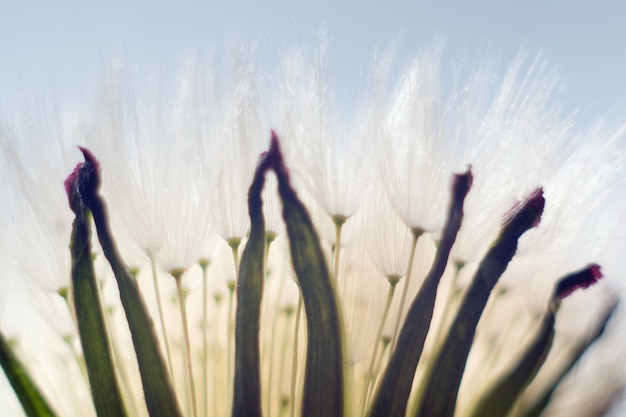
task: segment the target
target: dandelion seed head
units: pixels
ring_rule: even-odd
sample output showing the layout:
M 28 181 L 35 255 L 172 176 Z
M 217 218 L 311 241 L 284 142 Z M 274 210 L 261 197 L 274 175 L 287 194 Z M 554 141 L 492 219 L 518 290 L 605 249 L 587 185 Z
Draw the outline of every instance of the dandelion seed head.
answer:
M 354 378 L 355 393 L 368 382 L 370 356 L 391 346 L 395 318 L 404 318 L 442 246 L 440 234 L 450 201 L 450 178 L 471 163 L 472 187 L 463 208 L 462 224 L 438 291 L 430 334 L 414 381 L 421 381 L 484 254 L 505 230 L 533 228 L 520 239 L 519 248 L 493 292 L 477 330 L 458 401 L 461 416 L 486 381 L 506 369 L 530 336 L 547 304 L 552 302 L 558 278 L 596 261 L 608 278 L 586 291 L 574 291 L 599 279 L 599 267 L 592 263 L 587 279 L 562 280 L 555 297 L 561 305 L 556 327 L 555 350 L 520 404 L 537 393 L 559 366 L 558 354 L 566 355 L 610 298 L 620 258 L 606 250 L 616 243 L 618 200 L 624 184 L 623 120 L 604 120 L 583 131 L 576 127 L 574 114 L 563 114 L 558 103 L 561 83 L 543 57 L 521 51 L 506 71 L 489 62 L 455 74 L 450 88 L 441 44 L 423 51 L 395 79 L 395 53 L 376 50 L 370 87 L 353 112 L 343 112 L 324 37 L 314 53 L 297 48 L 283 59 L 278 78 L 259 72 L 256 47 L 232 45 L 228 76 L 220 80 L 212 62 L 190 54 L 184 61 L 175 89 L 161 76 L 143 77 L 115 59 L 106 70 L 94 102 L 87 101 L 72 130 L 55 118 L 0 125 L 0 176 L 7 184 L 0 195 L 11 198 L 0 217 L 0 234 L 13 237 L 0 242 L 0 266 L 16 283 L 24 275 L 31 276 L 40 298 L 30 304 L 56 302 L 31 314 L 56 338 L 44 383 L 65 372 L 73 382 L 82 378 L 71 348 L 80 347 L 76 339 L 66 343 L 62 337 L 76 338 L 73 319 L 56 291 L 68 283 L 71 257 L 67 248 L 72 217 L 60 184 L 79 158 L 75 145 L 91 150 L 101 162 L 102 196 L 107 202 L 112 230 L 152 313 L 158 311 L 160 299 L 165 314 L 157 331 L 159 343 L 171 342 L 174 381 L 182 405 L 190 394 L 181 365 L 185 356 L 185 338 L 178 317 L 180 305 L 174 280 L 161 278 L 185 270 L 182 289 L 191 331 L 191 359 L 198 369 L 210 371 L 202 395 L 219 399 L 207 414 L 226 415 L 230 406 L 234 320 L 236 290 L 240 255 L 249 242 L 248 189 L 272 125 L 270 147 L 277 147 L 277 132 L 281 133 L 281 160 L 275 169 L 293 182 L 314 223 L 328 268 L 340 263 L 333 282 L 341 308 L 346 341 L 346 364 Z M 301 296 L 291 264 L 289 241 L 285 235 L 275 175 L 269 174 L 262 195 L 267 237 L 261 306 L 260 363 L 265 415 L 276 415 L 281 405 L 300 404 L 304 375 L 307 315 L 298 311 Z M 626 369 L 610 369 L 609 358 L 618 363 L 620 339 L 613 336 L 598 347 L 560 389 L 550 415 L 571 412 L 578 388 L 614 382 L 615 388 L 604 393 L 608 403 L 624 385 Z M 132 344 L 110 269 L 95 243 L 96 268 L 110 331 L 124 348 Z M 401 311 L 397 295 L 390 303 L 389 316 L 377 333 L 390 281 L 398 282 L 408 271 L 412 237 L 423 232 L 416 245 L 406 303 Z M 43 364 L 46 351 L 36 352 L 22 328 L 4 317 L 2 331 L 16 335 L 33 367 Z M 93 414 L 86 385 L 81 383 L 62 410 L 69 415 Z M 116 359 L 131 371 L 131 392 L 140 377 L 128 348 Z M 276 83 L 274 101 L 265 101 L 264 82 Z M 69 181 L 70 195 L 83 180 L 80 168 Z M 374 360 L 383 364 L 372 375 L 381 377 L 391 353 Z M 162 292 L 153 291 L 151 260 L 159 267 L 154 274 Z M 79 167 L 98 169 L 91 153 Z M 294 368 L 295 397 L 291 398 L 291 372 Z M 340 242 L 335 227 L 340 222 L 343 229 Z

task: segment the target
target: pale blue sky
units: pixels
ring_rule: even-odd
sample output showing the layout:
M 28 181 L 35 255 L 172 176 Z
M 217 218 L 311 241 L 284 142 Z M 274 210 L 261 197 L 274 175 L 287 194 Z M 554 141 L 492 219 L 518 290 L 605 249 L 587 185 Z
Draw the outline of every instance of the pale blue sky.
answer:
M 81 1 L 7 0 L 0 7 L 0 108 L 12 107 L 22 91 L 31 96 L 53 91 L 58 95 L 78 95 L 98 74 L 103 62 L 115 55 L 121 55 L 131 63 L 151 67 L 178 62 L 186 51 L 222 50 L 231 39 L 262 42 L 261 60 L 267 65 L 285 49 L 300 42 L 312 46 L 321 23 L 326 22 L 330 34 L 333 63 L 338 70 L 349 76 L 367 68 L 373 45 L 398 40 L 400 59 L 410 59 L 417 50 L 439 38 L 445 38 L 448 52 L 480 57 L 488 47 L 491 52 L 506 62 L 523 46 L 535 53 L 543 50 L 548 62 L 558 70 L 566 86 L 564 99 L 567 110 L 583 106 L 589 114 L 599 114 L 626 98 L 626 55 L 623 50 L 626 39 L 626 2 L 606 0 L 583 2 L 561 0 L 499 1 L 380 1 L 364 0 L 351 2 L 338 0 L 296 1 L 281 0 L 270 2 L 239 0 L 229 2 L 203 1 L 162 2 L 145 0 L 130 2 L 115 0 L 103 2 Z

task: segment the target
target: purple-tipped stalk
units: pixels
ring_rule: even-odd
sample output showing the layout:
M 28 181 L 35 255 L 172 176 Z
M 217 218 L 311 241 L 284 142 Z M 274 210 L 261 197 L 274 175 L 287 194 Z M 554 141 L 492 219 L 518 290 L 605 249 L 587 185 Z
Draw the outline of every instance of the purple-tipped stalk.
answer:
M 286 227 L 292 262 L 301 293 L 307 320 L 307 350 L 302 403 L 302 416 L 344 416 L 343 332 L 339 307 L 329 271 L 316 233 L 307 210 L 299 199 L 289 180 L 289 174 L 279 147 L 279 141 L 276 133 L 272 130 L 270 149 L 260 164 L 266 164 L 275 172 L 278 182 L 278 190 L 283 206 L 283 217 Z
M 67 177 L 64 182 L 64 186 L 67 194 L 70 208 L 76 213 L 78 201 L 80 200 L 91 199 L 96 195 L 100 187 L 100 163 L 88 149 L 79 146 L 78 148 L 83 154 L 85 161 L 77 164 L 73 171 Z
M 581 270 L 568 275 L 557 282 L 553 295 L 535 333 L 517 359 L 509 368 L 504 370 L 474 404 L 469 417 L 498 416 L 508 415 L 527 387 L 533 380 L 543 365 L 551 349 L 554 340 L 556 315 L 560 301 L 579 288 L 587 288 L 603 277 L 598 265 L 592 264 Z M 552 394 L 563 378 L 572 368 L 586 350 L 603 331 L 604 327 L 616 305 L 615 303 L 607 312 L 608 314 L 600 321 L 600 325 L 589 338 L 581 343 L 577 342 L 569 361 L 557 377 L 537 401 L 525 410 L 521 409 L 519 415 L 529 416 L 538 415 L 548 403 Z
M 502 225 L 505 226 L 511 223 L 517 222 L 521 225 L 522 224 L 526 225 L 531 222 L 526 228 L 533 228 L 538 226 L 540 222 L 542 213 L 545 205 L 545 199 L 543 196 L 543 188 L 539 187 L 532 191 L 525 199 L 514 204 L 512 208 L 507 212 L 503 218 Z
M 99 194 L 101 182 L 100 173 L 100 164 L 89 150 L 79 147 L 85 159 L 83 163 L 78 164 L 65 181 L 65 187 L 68 195 L 70 207 L 77 213 L 87 210 L 91 211 L 103 252 L 112 269 L 118 285 L 120 296 L 132 336 L 141 375 L 147 407 L 151 416 L 182 416 L 176 397 L 168 376 L 153 327 L 153 323 L 136 283 L 119 254 L 109 226 L 106 204 Z
M 455 410 L 458 392 L 468 356 L 473 343 L 477 325 L 493 289 L 515 254 L 519 239 L 525 232 L 539 224 L 545 204 L 542 188 L 537 188 L 523 201 L 518 203 L 505 215 L 502 229 L 499 236 L 481 262 L 472 282 L 466 291 L 460 306 L 440 349 L 433 360 L 431 375 L 427 376 L 423 398 L 416 416 L 421 417 L 430 416 L 453 417 Z
M 370 417 L 404 416 L 412 387 L 415 373 L 421 356 L 432 318 L 439 284 L 448 264 L 450 252 L 462 223 L 464 201 L 471 188 L 473 181 L 473 176 L 470 165 L 465 173 L 454 175 L 452 183 L 452 198 L 444 231 L 433 264 L 418 293 L 411 304 L 394 350 L 369 413 Z
M 600 265 L 592 264 L 579 271 L 568 275 L 560 280 L 557 284 L 553 298 L 555 302 L 561 301 L 577 290 L 587 288 L 600 280 L 603 276 Z

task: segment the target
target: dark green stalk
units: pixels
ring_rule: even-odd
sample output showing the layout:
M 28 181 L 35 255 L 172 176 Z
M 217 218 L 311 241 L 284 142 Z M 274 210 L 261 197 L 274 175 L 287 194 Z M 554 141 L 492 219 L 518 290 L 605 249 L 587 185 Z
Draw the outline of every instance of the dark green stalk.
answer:
M 541 392 L 541 395 L 532 402 L 524 404 L 523 400 L 521 406 L 522 410 L 519 415 L 525 417 L 538 417 L 548 405 L 554 393 L 560 384 L 594 343 L 601 338 L 605 331 L 608 323 L 615 312 L 619 304 L 618 300 L 614 299 L 605 308 L 594 326 L 585 338 L 576 342 L 573 348 L 568 354 L 568 359 L 553 378 Z
M 512 259 L 517 249 L 517 243 L 522 234 L 538 224 L 545 204 L 541 189 L 538 189 L 525 201 L 512 209 L 498 238 L 481 262 L 472 282 L 467 290 L 452 324 L 434 360 L 432 371 L 426 383 L 422 401 L 416 415 L 420 417 L 452 417 L 454 414 L 458 392 L 468 355 L 473 343 L 476 327 L 492 290 Z
M 432 317 L 439 283 L 447 266 L 449 255 L 461 225 L 463 214 L 463 203 L 472 185 L 472 174 L 469 170 L 464 175 L 455 175 L 453 183 L 452 196 L 447 222 L 444 228 L 443 237 L 438 247 L 434 262 L 408 312 L 394 350 L 373 403 L 370 415 L 380 417 L 404 416 L 417 366 L 422 352 Z
M 115 368 L 98 291 L 98 287 L 92 262 L 89 225 L 76 188 L 67 191 L 76 195 L 69 197 L 75 199 L 76 215 L 73 225 L 71 244 L 72 262 L 72 286 L 74 305 L 79 333 L 89 379 L 89 384 L 97 415 L 103 417 L 126 416 L 121 394 L 115 373 Z
M 79 166 L 75 172 L 78 177 L 77 182 L 81 196 L 86 206 L 92 213 L 103 252 L 112 269 L 118 285 L 121 301 L 124 309 L 131 333 L 142 380 L 147 407 L 151 417 L 167 417 L 182 416 L 169 377 L 158 343 L 153 324 L 136 282 L 121 258 L 119 254 L 109 227 L 105 203 L 99 195 L 100 180 L 99 171 L 99 164 L 89 151 L 81 148 L 86 162 Z
M 302 301 L 302 297 L 298 293 L 298 301 L 296 311 L 296 317 L 295 319 L 293 336 L 294 338 L 292 354 L 292 360 L 291 375 L 289 399 L 289 416 L 294 417 L 296 400 L 295 390 L 297 382 L 298 358 L 299 334 L 299 329 L 303 306 Z
M 265 231 L 265 221 L 263 213 L 263 203 L 261 195 L 264 185 L 267 165 L 261 164 L 257 169 L 248 193 L 248 206 L 251 225 L 249 238 L 241 259 L 237 284 L 237 302 L 235 336 L 235 375 L 232 416 L 258 417 L 262 416 L 261 405 L 260 351 L 259 342 L 261 303 L 265 276 L 264 271 L 264 264 L 266 240 Z
M 327 266 L 323 252 L 309 215 L 290 184 L 289 175 L 283 161 L 276 135 L 272 133 L 271 146 L 265 160 L 270 162 L 277 176 L 279 193 L 283 204 L 283 218 L 286 224 L 292 261 L 304 303 L 307 322 L 307 351 L 302 410 L 302 417 L 317 416 L 331 417 L 344 415 L 343 331 L 340 313 L 332 278 Z
M 598 265 L 591 265 L 583 270 L 569 275 L 561 279 L 557 284 L 553 295 L 549 302 L 540 324 L 532 339 L 520 355 L 516 362 L 503 372 L 489 387 L 485 393 L 481 396 L 472 409 L 470 417 L 506 416 L 512 408 L 521 394 L 532 381 L 545 361 L 550 351 L 555 333 L 554 326 L 558 309 L 563 298 L 570 294 L 577 288 L 585 288 L 594 283 L 602 276 Z M 575 287 L 570 287 L 565 291 L 561 291 L 564 282 L 577 282 Z M 601 328 L 605 325 L 613 309 L 611 309 L 608 316 L 602 321 Z
M 30 373 L 14 352 L 9 342 L 1 331 L 0 334 L 0 364 L 19 401 L 27 417 L 56 417 L 57 415 L 40 390 L 35 383 Z

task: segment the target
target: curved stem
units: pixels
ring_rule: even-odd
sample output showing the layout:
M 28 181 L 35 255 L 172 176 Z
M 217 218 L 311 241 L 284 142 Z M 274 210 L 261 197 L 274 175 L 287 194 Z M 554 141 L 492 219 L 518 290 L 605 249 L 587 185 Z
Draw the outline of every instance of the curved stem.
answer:
M 226 240 L 230 248 L 231 248 L 235 271 L 235 279 L 227 282 L 229 293 L 229 298 L 227 320 L 227 370 L 228 392 L 232 394 L 233 380 L 232 376 L 233 368 L 233 360 L 232 356 L 233 350 L 234 328 L 233 312 L 234 306 L 234 295 L 236 284 L 236 280 L 239 274 L 239 247 L 241 243 L 241 238 L 236 237 Z
M 89 380 L 87 375 L 87 371 L 84 359 L 81 353 L 77 349 L 74 344 L 74 335 L 69 334 L 63 336 L 63 340 L 68 346 L 80 370 L 82 376 L 88 387 L 89 385 Z M 74 324 L 74 328 L 77 330 L 78 326 L 75 314 L 71 302 L 69 298 L 69 294 L 66 287 L 58 291 L 58 293 L 64 301 L 65 306 L 66 306 Z
M 336 215 L 331 218 L 335 226 L 335 238 L 334 253 L 333 270 L 335 282 L 338 282 L 339 272 L 339 267 L 341 248 L 341 234 L 343 225 L 347 219 L 345 216 L 340 215 Z
M 392 335 L 391 348 L 390 350 L 393 355 L 396 343 L 405 304 L 412 272 L 417 242 L 419 238 L 424 232 L 422 229 L 412 229 L 412 238 L 409 261 L 408 262 L 406 275 L 397 316 Z
M 295 413 L 295 405 L 296 401 L 295 394 L 297 373 L 298 363 L 298 352 L 299 330 L 300 321 L 303 308 L 303 304 L 301 296 L 299 296 L 298 300 L 295 323 L 294 334 L 294 342 L 292 360 L 292 366 L 291 381 L 289 399 L 290 397 L 290 417 L 294 417 Z
M 371 399 L 371 395 L 376 387 L 378 379 L 381 374 L 381 369 L 383 366 L 385 355 L 388 349 L 391 342 L 391 337 L 387 336 L 382 336 L 381 339 L 382 348 L 379 357 L 375 358 L 376 362 L 372 375 L 371 388 L 370 396 L 368 398 L 367 406 L 369 406 Z
M 278 339 L 276 335 L 278 324 L 277 325 L 278 320 L 277 319 L 280 312 L 279 308 L 276 308 L 272 313 L 273 315 L 271 329 L 271 339 L 269 349 L 269 358 L 267 390 L 267 415 L 272 417 L 272 408 L 273 400 L 272 402 L 273 384 L 273 376 L 275 343 Z M 280 301 L 284 287 L 284 279 L 282 279 L 278 289 L 278 292 L 276 300 L 277 304 Z M 282 361 L 282 356 L 281 357 L 281 363 Z
M 227 286 L 229 293 L 229 298 L 227 308 L 227 316 L 226 355 L 227 357 L 226 364 L 228 391 L 230 396 L 232 396 L 233 381 L 233 351 L 234 329 L 233 311 L 235 302 L 234 299 L 236 282 L 232 280 L 227 282 Z M 229 402 L 232 406 L 232 397 L 231 397 Z
M 218 293 L 214 295 L 214 311 L 215 323 L 213 331 L 212 352 L 212 357 L 213 361 L 211 369 L 212 381 L 213 405 L 213 416 L 219 416 L 218 412 L 217 383 L 217 368 L 218 360 L 219 332 L 218 324 L 221 322 L 220 317 L 220 306 L 222 298 L 222 295 Z
M 285 315 L 285 320 L 283 330 L 283 337 L 281 345 L 281 350 L 280 357 L 285 358 L 287 354 L 288 336 L 288 330 L 291 318 L 295 309 L 291 305 L 285 307 L 282 311 Z M 281 405 L 280 413 L 281 415 L 284 413 L 285 407 L 282 405 L 284 400 L 281 391 L 283 384 L 284 369 L 287 361 L 281 360 L 279 368 L 279 378 L 278 382 L 279 396 L 279 401 Z
M 367 405 L 370 395 L 370 390 L 373 386 L 372 382 L 374 378 L 374 369 L 377 357 L 379 341 L 383 342 L 381 338 L 385 321 L 386 321 L 397 283 L 399 282 L 400 277 L 396 276 L 388 276 L 389 288 L 383 314 L 380 321 L 375 340 L 376 342 L 366 376 L 366 381 L 361 404 L 362 415 L 365 415 L 367 409 Z
M 433 348 L 430 354 L 424 356 L 424 371 L 415 395 L 413 401 L 414 406 L 415 405 L 420 403 L 423 393 L 434 363 L 432 359 L 439 349 L 442 342 L 441 337 L 443 330 L 448 322 L 448 318 L 452 312 L 452 308 L 455 303 L 457 291 L 457 283 L 460 272 L 464 265 L 464 263 L 460 261 L 453 262 L 454 270 L 451 286 L 446 295 L 446 298 L 444 302 L 444 309 L 436 329 L 434 331 Z
M 203 408 L 205 417 L 208 417 L 208 345 L 207 326 L 208 328 L 207 319 L 208 293 L 208 268 L 210 264 L 210 260 L 206 259 L 201 259 L 198 263 L 201 268 L 203 280 L 202 281 L 203 300 L 202 305 L 202 323 L 203 357 L 203 373 L 202 377 L 203 385 L 202 394 L 203 392 Z
M 176 391 L 176 383 L 173 370 L 173 365 L 171 351 L 167 334 L 163 309 L 161 300 L 160 287 L 158 281 L 158 277 L 155 258 L 150 250 L 148 250 L 147 254 L 150 260 L 156 300 L 159 313 L 159 317 L 166 353 L 170 376 L 175 393 Z
M 185 304 L 185 298 L 182 286 L 182 278 L 184 271 L 179 269 L 170 271 L 170 273 L 175 280 L 177 289 L 183 329 L 185 346 L 185 353 L 187 365 L 187 374 L 191 399 L 193 417 L 198 417 L 197 405 L 195 387 L 193 375 L 193 368 L 191 358 L 190 340 L 189 335 L 188 323 Z
M 139 415 L 139 410 L 133 394 L 133 385 L 131 382 L 128 372 L 128 368 L 124 365 L 122 352 L 120 348 L 116 332 L 117 328 L 114 324 L 113 312 L 113 308 L 105 308 L 106 313 L 105 320 L 107 321 L 113 356 L 118 371 L 125 391 L 124 401 L 127 407 L 131 407 L 134 415 Z M 103 302 L 102 297 L 102 285 L 100 289 L 101 302 Z

